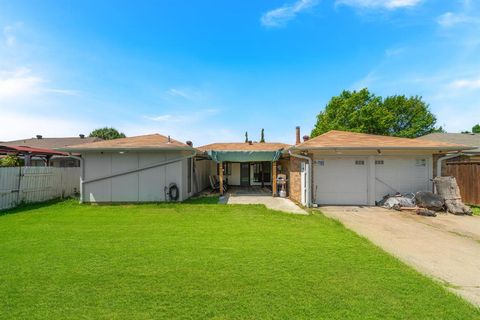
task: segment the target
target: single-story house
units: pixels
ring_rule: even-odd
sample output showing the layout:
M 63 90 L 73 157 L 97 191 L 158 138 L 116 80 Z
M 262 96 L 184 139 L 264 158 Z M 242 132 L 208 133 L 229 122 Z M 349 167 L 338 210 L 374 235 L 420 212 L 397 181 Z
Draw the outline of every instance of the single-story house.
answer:
M 224 192 L 223 185 L 234 186 L 238 188 L 257 186 L 270 189 L 273 197 L 278 195 L 277 178 L 281 176 L 286 178 L 289 198 L 306 206 L 314 204 L 361 205 L 373 205 L 387 194 L 404 193 L 413 193 L 420 190 L 431 190 L 435 164 L 433 159 L 434 155 L 461 151 L 472 148 L 464 145 L 416 139 L 399 138 L 339 131 L 331 131 L 317 137 L 300 142 L 300 130 L 297 126 L 296 144 L 247 142 L 241 143 L 216 143 L 194 148 L 191 142 L 185 143 L 157 134 L 97 142 L 60 148 L 61 151 L 80 153 L 82 157 L 82 167 L 81 200 L 85 202 L 135 202 L 184 200 L 211 185 L 210 177 L 217 176 L 220 183 L 220 191 Z
M 24 161 L 26 166 L 41 166 L 64 167 L 80 167 L 80 161 L 76 155 L 71 156 L 55 153 L 53 149 L 57 149 L 71 145 L 76 145 L 94 142 L 103 140 L 101 138 L 93 137 L 87 137 L 81 133 L 78 137 L 64 137 L 48 138 L 38 135 L 34 138 L 16 140 L 1 142 L 0 145 L 7 147 L 13 147 L 37 149 L 47 150 L 51 150 L 49 154 L 44 155 L 40 153 L 30 155 L 21 153 L 21 156 Z

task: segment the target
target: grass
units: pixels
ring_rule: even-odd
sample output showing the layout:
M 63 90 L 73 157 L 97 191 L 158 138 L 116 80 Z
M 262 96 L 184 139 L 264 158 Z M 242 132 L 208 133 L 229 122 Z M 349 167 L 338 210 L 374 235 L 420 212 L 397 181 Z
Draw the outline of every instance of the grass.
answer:
M 0 216 L 0 319 L 26 318 L 31 319 L 146 319 L 151 318 L 220 319 L 480 319 L 480 311 L 448 291 L 438 283 L 426 278 L 336 222 L 321 215 L 300 216 L 271 211 L 262 206 L 202 204 L 213 199 L 200 199 L 191 204 L 161 204 L 98 206 L 80 205 L 74 200 L 27 207 Z
M 480 216 L 480 207 L 478 206 L 471 206 L 473 214 L 473 215 L 477 215 Z

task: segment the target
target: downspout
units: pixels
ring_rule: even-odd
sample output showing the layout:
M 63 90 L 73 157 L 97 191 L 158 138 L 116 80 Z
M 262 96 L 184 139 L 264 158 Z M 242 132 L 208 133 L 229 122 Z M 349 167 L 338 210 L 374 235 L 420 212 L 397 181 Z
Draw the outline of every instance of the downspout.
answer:
M 446 155 L 442 157 L 437 160 L 437 164 L 436 177 L 441 177 L 442 175 L 442 163 L 445 159 L 446 160 L 457 157 L 463 154 L 463 153 L 460 152 L 455 154 Z M 434 190 L 435 194 L 437 192 L 435 184 L 434 185 Z
M 311 195 L 311 190 L 312 182 L 311 184 L 312 166 L 312 159 L 309 157 L 292 153 L 290 149 L 288 152 L 290 156 L 308 161 L 309 165 L 309 167 L 307 173 L 307 183 L 306 204 L 307 208 L 312 206 Z

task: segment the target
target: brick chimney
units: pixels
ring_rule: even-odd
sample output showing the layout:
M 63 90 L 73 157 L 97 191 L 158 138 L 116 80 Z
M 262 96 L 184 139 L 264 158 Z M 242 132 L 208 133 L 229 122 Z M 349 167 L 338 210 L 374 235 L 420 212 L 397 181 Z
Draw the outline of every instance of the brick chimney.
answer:
M 36 135 L 37 140 L 38 139 L 42 139 L 43 138 L 42 135 Z
M 85 135 L 83 134 L 79 134 L 80 139 L 84 139 L 85 137 Z
M 301 143 L 300 136 L 300 126 L 297 126 L 296 129 L 296 140 L 295 144 L 297 145 Z

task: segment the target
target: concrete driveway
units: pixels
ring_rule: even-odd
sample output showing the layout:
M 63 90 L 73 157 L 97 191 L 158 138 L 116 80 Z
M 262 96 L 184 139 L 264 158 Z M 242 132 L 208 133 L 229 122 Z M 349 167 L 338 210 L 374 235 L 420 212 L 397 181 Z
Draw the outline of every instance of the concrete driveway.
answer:
M 458 216 L 447 214 L 441 214 L 436 217 L 425 217 L 407 212 L 399 212 L 376 207 L 354 207 L 326 206 L 319 209 L 327 216 L 339 220 L 348 228 L 363 236 L 417 270 L 442 282 L 450 290 L 461 296 L 480 307 L 480 217 Z

